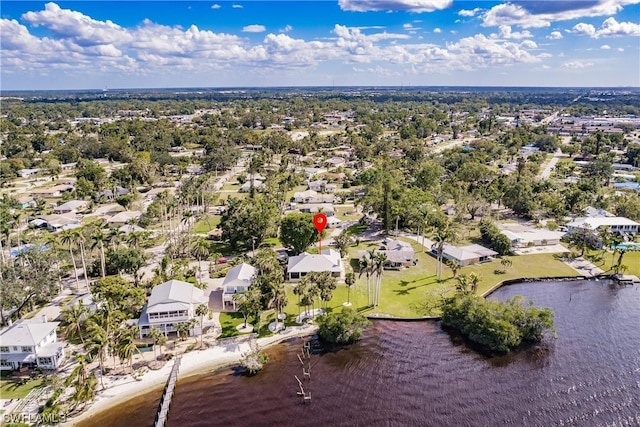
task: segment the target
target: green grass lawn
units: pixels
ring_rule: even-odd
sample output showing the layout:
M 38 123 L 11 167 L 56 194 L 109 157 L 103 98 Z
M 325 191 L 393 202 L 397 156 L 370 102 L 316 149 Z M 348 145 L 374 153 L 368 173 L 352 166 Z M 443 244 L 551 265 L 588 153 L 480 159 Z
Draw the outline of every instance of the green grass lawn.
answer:
M 593 264 L 605 271 L 605 273 L 613 273 L 612 267 L 617 264 L 619 253 L 615 253 L 615 258 L 613 252 L 608 251 L 604 253 L 601 251 L 590 251 L 587 256 Z M 629 251 L 624 254 L 622 262 L 622 265 L 627 266 L 627 270 L 622 274 L 635 275 L 640 277 L 640 252 Z M 592 257 L 595 256 L 596 260 Z
M 397 317 L 415 318 L 425 315 L 425 302 L 439 299 L 442 294 L 453 290 L 456 282 L 450 269 L 443 265 L 442 281 L 438 281 L 436 276 L 437 262 L 435 258 L 425 252 L 417 243 L 407 240 L 413 245 L 418 261 L 416 266 L 402 270 L 385 270 L 382 279 L 380 305 L 375 309 L 367 307 L 367 289 L 365 276 L 360 277 L 351 289 L 350 298 L 352 307 L 367 315 L 387 315 Z M 536 254 L 510 257 L 513 263 L 504 274 L 496 274 L 495 271 L 504 269 L 499 260 L 460 269 L 459 274 L 467 274 L 474 272 L 482 276 L 478 292 L 482 294 L 503 280 L 530 277 L 576 276 L 577 272 L 565 264 L 555 259 L 552 254 Z M 328 304 L 329 311 L 340 308 L 347 299 L 347 286 L 341 283 L 333 294 L 333 298 Z M 297 297 L 293 293 L 294 284 L 287 284 L 288 304 L 285 311 L 291 318 L 298 315 Z M 372 249 L 378 246 L 365 243 L 350 248 L 350 263 L 354 271 L 358 272 L 357 255 L 359 250 Z
M 205 234 L 212 230 L 216 228 L 220 223 L 221 216 L 217 215 L 207 215 L 194 224 L 193 228 L 193 232 L 197 234 Z
M 336 217 L 342 221 L 355 220 L 359 220 L 363 215 L 357 213 L 353 214 L 355 211 L 355 207 L 351 206 L 348 207 L 337 205 L 335 209 L 336 209 Z
M 221 190 L 225 190 L 230 191 L 230 190 L 237 191 L 240 189 L 241 185 L 239 182 L 232 180 L 230 180 L 226 182 L 221 189 Z
M 0 382 L 0 398 L 5 399 L 18 399 L 26 397 L 29 392 L 37 387 L 41 387 L 43 383 L 42 379 L 29 380 L 26 384 L 20 385 L 17 381 L 5 379 L 1 379 Z

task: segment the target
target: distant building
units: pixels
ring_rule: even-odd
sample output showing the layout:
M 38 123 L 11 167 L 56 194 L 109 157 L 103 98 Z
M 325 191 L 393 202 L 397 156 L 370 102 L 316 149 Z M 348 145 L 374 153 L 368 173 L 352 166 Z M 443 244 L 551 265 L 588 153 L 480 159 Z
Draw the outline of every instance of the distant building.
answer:
M 416 265 L 417 261 L 416 255 L 414 249 L 409 243 L 398 240 L 387 239 L 383 240 L 379 248 L 374 252 L 379 253 L 384 253 L 387 259 L 384 265 L 384 269 L 398 269 L 410 267 Z M 359 251 L 359 258 L 361 259 L 369 257 L 369 251 Z
M 622 235 L 635 236 L 639 231 L 640 224 L 627 218 L 621 217 L 580 217 L 567 224 L 567 233 L 582 232 L 598 233 L 607 230 L 612 233 L 616 233 Z
M 491 261 L 493 257 L 499 253 L 480 245 L 475 244 L 459 247 L 449 244 L 445 244 L 443 248 L 443 258 L 451 261 L 460 266 L 466 266 Z M 431 252 L 434 256 L 437 256 L 437 248 L 432 247 Z
M 64 349 L 67 344 L 63 342 L 58 342 L 56 330 L 60 322 L 50 322 L 44 317 L 40 319 L 21 319 L 0 332 L 0 370 L 9 371 L 25 368 L 33 369 L 38 368 L 49 370 L 54 370 L 58 368 L 64 359 L 65 355 Z
M 301 192 L 294 192 L 294 201 L 297 203 L 311 204 L 320 203 L 333 203 L 335 199 L 335 195 L 331 194 L 321 194 L 316 191 L 310 190 L 305 191 Z
M 83 211 L 87 209 L 89 205 L 89 201 L 79 200 L 72 200 L 62 204 L 58 206 L 54 207 L 53 212 L 55 214 L 59 214 L 78 213 Z
M 46 198 L 58 198 L 62 196 L 66 192 L 73 191 L 74 187 L 73 185 L 62 184 L 64 185 L 57 185 L 53 187 L 47 188 L 37 188 L 29 191 L 30 194 L 35 197 L 36 196 Z
M 106 221 L 109 226 L 114 227 L 119 227 L 126 224 L 129 224 L 131 221 L 139 219 L 142 214 L 140 211 L 125 211 L 117 214 L 110 218 Z
M 40 217 L 29 222 L 30 225 L 37 228 L 41 228 L 46 227 L 48 231 L 54 232 L 56 231 L 69 229 L 79 227 L 81 222 L 79 218 L 73 213 L 67 214 L 57 214 L 43 215 Z

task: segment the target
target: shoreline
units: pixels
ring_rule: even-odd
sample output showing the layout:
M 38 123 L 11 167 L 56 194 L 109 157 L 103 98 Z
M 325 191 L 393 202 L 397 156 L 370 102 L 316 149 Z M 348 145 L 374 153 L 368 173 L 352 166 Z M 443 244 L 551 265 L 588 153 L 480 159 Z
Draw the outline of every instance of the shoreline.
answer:
M 172 367 L 174 363 L 166 363 L 160 370 L 148 370 L 140 380 L 133 379 L 132 375 L 126 375 L 122 380 L 118 379 L 111 380 L 111 385 L 97 392 L 96 398 L 90 405 L 87 410 L 63 423 L 62 426 L 74 426 L 122 403 L 138 395 L 164 387 Z M 218 345 L 202 350 L 196 350 L 182 355 L 181 365 L 178 376 L 178 380 L 218 370 L 237 363 L 245 352 L 249 350 L 249 339 L 241 342 L 224 345 Z M 274 345 L 291 338 L 313 335 L 317 330 L 317 326 L 309 325 L 288 327 L 283 333 L 263 338 L 259 338 L 255 341 L 261 349 Z

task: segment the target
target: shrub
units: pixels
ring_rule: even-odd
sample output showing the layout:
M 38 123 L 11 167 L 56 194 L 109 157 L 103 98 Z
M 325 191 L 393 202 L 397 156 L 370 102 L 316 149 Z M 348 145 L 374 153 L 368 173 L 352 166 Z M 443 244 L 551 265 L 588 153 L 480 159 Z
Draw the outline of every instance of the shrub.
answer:
M 553 312 L 547 308 L 537 308 L 532 306 L 532 302 L 518 296 L 503 302 L 486 300 L 480 297 L 472 295 L 458 295 L 447 300 L 443 307 L 442 324 L 456 329 L 470 340 L 496 353 L 505 353 L 518 347 L 524 342 L 537 342 L 541 341 L 546 331 L 553 330 Z
M 320 326 L 318 333 L 321 338 L 327 342 L 335 344 L 347 344 L 355 342 L 361 339 L 363 330 L 370 324 L 367 318 L 362 315 L 351 308 L 344 307 L 340 313 L 332 313 L 318 318 L 318 322 Z

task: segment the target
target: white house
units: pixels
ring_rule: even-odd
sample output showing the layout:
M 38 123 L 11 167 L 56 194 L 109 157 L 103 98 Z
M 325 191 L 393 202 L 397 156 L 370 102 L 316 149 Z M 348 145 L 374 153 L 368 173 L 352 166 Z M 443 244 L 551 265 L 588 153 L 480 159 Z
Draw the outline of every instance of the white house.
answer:
M 222 285 L 223 289 L 222 296 L 222 303 L 224 308 L 226 303 L 232 303 L 235 311 L 236 305 L 233 299 L 233 294 L 245 292 L 248 290 L 251 283 L 257 272 L 257 270 L 252 266 L 246 263 L 242 263 L 230 269 L 225 278 Z
M 583 217 L 577 218 L 573 221 L 567 224 L 567 233 L 580 232 L 589 232 L 594 233 L 606 230 L 623 235 L 636 235 L 639 231 L 640 224 L 634 221 L 624 217 Z
M 140 211 L 125 211 L 117 214 L 106 220 L 107 224 L 112 227 L 119 227 L 126 224 L 130 223 L 131 221 L 139 219 L 142 214 Z
M 505 235 L 511 242 L 511 246 L 515 248 L 522 248 L 534 246 L 544 246 L 560 244 L 560 240 L 564 234 L 563 232 L 553 231 L 545 229 L 527 229 L 517 230 L 501 229 L 501 233 Z
M 40 319 L 24 319 L 16 322 L 0 332 L 0 370 L 11 371 L 23 368 L 38 368 L 50 370 L 54 370 L 58 368 L 64 359 L 65 355 L 64 349 L 67 344 L 63 342 L 58 342 L 56 330 L 60 322 L 49 322 L 44 316 Z
M 55 207 L 54 206 L 53 213 L 56 214 L 61 214 L 76 213 L 81 212 L 87 209 L 89 205 L 89 202 L 82 200 L 72 200 Z
M 313 213 L 313 214 L 321 212 L 325 214 L 328 218 L 329 217 L 335 216 L 335 209 L 333 205 L 328 203 L 321 203 L 317 204 L 303 204 L 297 205 L 298 210 L 302 213 Z
M 316 191 L 310 190 L 300 192 L 294 192 L 294 201 L 298 203 L 312 204 L 317 203 L 333 203 L 335 198 L 334 194 L 321 194 Z
M 344 278 L 344 265 L 339 253 L 332 249 L 324 249 L 321 254 L 310 254 L 305 252 L 299 255 L 288 258 L 287 273 L 287 277 L 289 281 L 298 281 L 307 274 L 311 272 L 330 272 L 334 278 Z
M 417 261 L 414 249 L 409 243 L 398 240 L 387 239 L 383 240 L 379 248 L 375 252 L 384 253 L 387 258 L 384 265 L 384 269 L 399 269 L 406 267 L 414 266 Z M 369 256 L 369 251 L 359 251 L 359 258 L 361 259 Z
M 75 228 L 80 226 L 80 220 L 73 212 L 68 214 L 57 214 L 43 215 L 36 219 L 29 222 L 29 224 L 38 228 L 45 227 L 50 231 L 54 232 L 55 231 Z
M 490 261 L 498 253 L 481 245 L 475 244 L 459 247 L 449 244 L 445 244 L 443 248 L 443 258 L 454 262 L 459 266 L 466 266 Z M 435 256 L 437 256 L 437 250 L 434 246 L 430 252 Z
M 323 192 L 328 181 L 324 180 L 316 180 L 314 181 L 309 181 L 308 184 L 309 190 L 319 192 Z
M 203 304 L 208 304 L 208 297 L 204 296 L 204 291 L 189 283 L 177 280 L 170 280 L 154 287 L 147 303 L 143 308 L 138 323 L 140 330 L 141 338 L 149 335 L 152 327 L 157 328 L 166 335 L 177 331 L 176 326 L 180 323 L 184 323 L 197 318 L 195 312 L 198 305 Z M 196 335 L 200 333 L 199 325 L 196 324 L 189 332 L 190 335 Z

